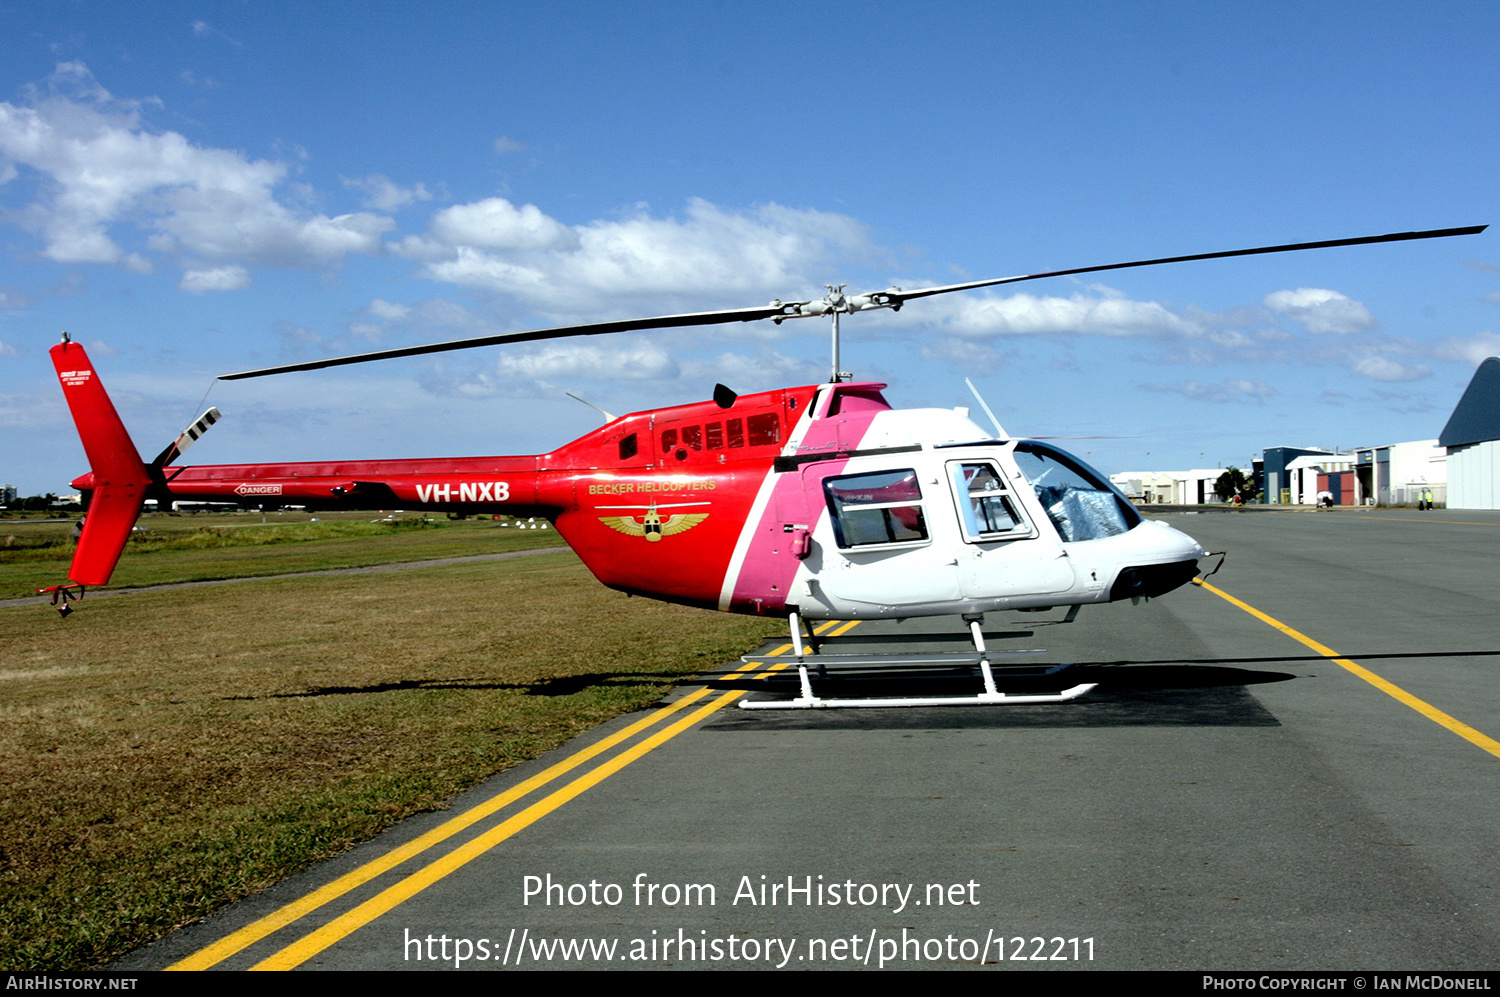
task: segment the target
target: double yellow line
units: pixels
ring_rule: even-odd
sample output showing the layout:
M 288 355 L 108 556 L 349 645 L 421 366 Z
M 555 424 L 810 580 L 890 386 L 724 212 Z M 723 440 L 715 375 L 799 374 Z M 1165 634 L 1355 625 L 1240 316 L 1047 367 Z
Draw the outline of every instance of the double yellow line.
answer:
M 296 967 L 524 829 L 745 694 L 741 689 L 721 694 L 486 831 L 408 875 L 347 912 L 331 920 L 252 966 L 256 970 L 288 970 Z M 425 833 L 167 967 L 171 970 L 206 970 L 428 850 L 645 731 L 713 695 L 713 688 L 705 685 Z M 821 636 L 839 636 L 858 622 L 828 621 L 813 632 Z M 750 663 L 724 676 L 721 680 L 743 677 L 759 667 Z M 753 676 L 759 678 L 788 667 L 790 660 L 775 664 Z M 792 646 L 786 643 L 770 652 L 771 657 L 785 654 Z

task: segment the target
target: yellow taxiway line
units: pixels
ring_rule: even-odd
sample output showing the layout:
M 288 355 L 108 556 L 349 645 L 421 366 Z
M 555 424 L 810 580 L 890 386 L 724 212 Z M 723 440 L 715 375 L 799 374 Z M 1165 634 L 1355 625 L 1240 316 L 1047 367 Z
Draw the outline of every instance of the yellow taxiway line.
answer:
M 1500 742 L 1467 725 L 1315 640 L 1201 579 L 1193 579 L 1194 583 L 1294 639 L 1407 706 L 1494 756 L 1500 759 Z
M 490 830 L 404 878 L 373 897 L 253 966 L 253 970 L 287 970 L 292 969 L 404 902 L 555 810 L 606 778 L 745 694 L 742 689 L 725 693 L 664 729 L 578 778 Z
M 171 965 L 168 970 L 205 970 L 215 965 L 460 832 L 711 694 L 711 686 L 700 688 L 421 835 Z M 736 690 L 723 695 L 669 727 L 596 768 L 508 820 L 333 921 L 253 967 L 257 969 L 291 969 L 364 924 L 530 824 L 744 694 Z M 859 621 L 827 621 L 814 631 L 832 637 L 848 631 Z M 740 676 L 757 666 L 748 663 L 723 678 Z M 354 915 L 368 909 L 376 912 L 354 924 Z M 775 657 L 791 649 L 790 642 L 769 652 Z M 780 663 L 759 673 L 761 677 L 787 667 Z M 394 901 L 377 911 L 373 905 L 389 896 Z M 348 930 L 335 931 L 336 924 Z

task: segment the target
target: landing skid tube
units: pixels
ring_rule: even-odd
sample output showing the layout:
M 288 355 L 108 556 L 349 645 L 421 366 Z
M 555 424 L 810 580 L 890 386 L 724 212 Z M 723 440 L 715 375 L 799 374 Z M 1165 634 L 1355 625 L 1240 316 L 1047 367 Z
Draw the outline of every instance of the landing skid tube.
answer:
M 813 693 L 801 633 L 801 620 L 794 612 L 790 620 L 794 651 L 797 657 L 800 694 L 797 699 L 778 701 L 740 701 L 739 708 L 766 710 L 1010 705 L 1059 703 L 1076 699 L 1095 688 L 1097 683 L 1079 683 L 1056 693 L 1005 693 L 998 690 L 990 660 L 992 656 L 986 649 L 979 617 L 966 618 L 977 656 L 946 654 L 922 656 L 885 656 L 877 658 L 862 658 L 850 655 L 819 655 L 819 677 L 826 677 L 826 665 L 878 666 L 927 666 L 967 661 L 977 663 L 983 685 L 982 691 L 969 695 L 924 697 L 876 697 L 857 699 L 832 699 L 819 697 Z M 1041 674 L 1056 674 L 1072 666 L 1058 665 L 1042 669 Z M 1036 650 L 1006 653 L 994 657 L 1011 657 L 1042 653 Z M 744 660 L 763 660 L 751 655 Z

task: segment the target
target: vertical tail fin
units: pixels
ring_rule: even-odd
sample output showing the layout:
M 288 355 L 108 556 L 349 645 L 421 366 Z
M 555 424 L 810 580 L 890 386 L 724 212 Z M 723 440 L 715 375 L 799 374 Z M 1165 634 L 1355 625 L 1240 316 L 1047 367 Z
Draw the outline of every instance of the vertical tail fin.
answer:
M 83 585 L 106 585 L 118 561 L 144 501 L 150 481 L 149 474 L 82 346 L 65 338 L 63 342 L 51 348 L 50 353 L 92 471 L 93 494 L 69 573 L 71 581 Z

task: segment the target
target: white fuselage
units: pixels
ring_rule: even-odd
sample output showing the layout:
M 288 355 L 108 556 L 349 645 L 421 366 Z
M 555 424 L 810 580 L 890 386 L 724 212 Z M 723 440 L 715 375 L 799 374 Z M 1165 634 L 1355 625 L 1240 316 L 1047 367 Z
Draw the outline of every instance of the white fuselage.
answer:
M 1061 450 L 1029 441 L 955 442 L 981 439 L 987 434 L 958 411 L 904 410 L 878 415 L 860 447 L 864 454 L 833 465 L 811 463 L 799 470 L 809 513 L 822 502 L 807 550 L 786 598 L 808 618 L 892 618 L 1079 605 L 1157 592 L 1138 580 L 1164 574 L 1174 579 L 1156 589 L 1174 588 L 1192 576 L 1187 565 L 1206 553 L 1194 539 L 1161 523 L 1143 519 L 1092 470 Z

